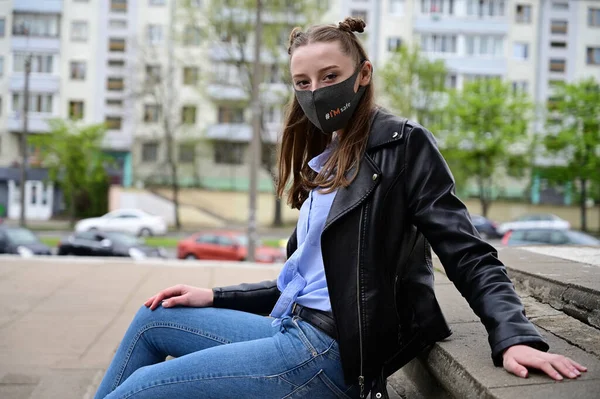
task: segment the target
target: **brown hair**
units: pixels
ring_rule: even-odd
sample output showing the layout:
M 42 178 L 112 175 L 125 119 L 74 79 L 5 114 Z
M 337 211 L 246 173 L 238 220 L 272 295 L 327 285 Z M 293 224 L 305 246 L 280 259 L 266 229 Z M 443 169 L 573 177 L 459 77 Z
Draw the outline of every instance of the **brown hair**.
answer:
M 373 85 L 369 82 L 355 112 L 341 136 L 338 143 L 319 175 L 308 166 L 308 161 L 321 153 L 332 140 L 332 136 L 324 134 L 308 120 L 295 96 L 288 106 L 279 154 L 279 170 L 277 186 L 277 196 L 282 197 L 291 178 L 291 185 L 288 192 L 287 201 L 293 208 L 299 209 L 311 190 L 317 187 L 323 188 L 325 192 L 331 192 L 340 187 L 347 187 L 356 176 L 359 162 L 364 152 L 368 138 L 371 113 L 373 106 L 374 90 Z M 348 18 L 336 25 L 316 25 L 304 32 L 299 28 L 295 28 L 291 31 L 288 52 L 291 56 L 296 48 L 315 42 L 339 42 L 342 52 L 352 58 L 357 68 L 367 59 L 367 54 L 354 32 L 363 32 L 366 25 L 361 18 Z M 347 172 L 355 167 L 353 176 L 346 176 Z

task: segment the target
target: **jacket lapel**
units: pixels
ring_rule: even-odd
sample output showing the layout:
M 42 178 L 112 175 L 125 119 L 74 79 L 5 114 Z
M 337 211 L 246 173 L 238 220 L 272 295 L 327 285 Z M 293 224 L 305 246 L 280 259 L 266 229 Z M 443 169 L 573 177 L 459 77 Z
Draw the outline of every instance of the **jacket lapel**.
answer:
M 381 171 L 368 154 L 365 154 L 359 165 L 358 174 L 348 187 L 339 188 L 336 194 L 325 224 L 324 230 L 327 230 L 331 224 L 363 202 L 378 184 L 381 179 Z M 349 177 L 353 174 L 355 169 L 354 168 L 349 171 Z

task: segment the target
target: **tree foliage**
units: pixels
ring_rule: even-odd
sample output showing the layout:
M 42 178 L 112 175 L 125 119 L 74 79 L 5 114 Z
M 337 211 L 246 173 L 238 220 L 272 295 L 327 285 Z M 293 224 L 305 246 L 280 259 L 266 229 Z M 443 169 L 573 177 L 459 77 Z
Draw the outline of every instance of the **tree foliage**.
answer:
M 497 79 L 475 80 L 476 81 L 466 83 L 461 91 L 455 90 L 450 93 L 444 112 L 446 124 L 442 137 L 443 152 L 454 172 L 458 170 L 464 180 L 475 179 L 483 215 L 487 215 L 496 187 L 495 180 L 502 171 L 513 177 L 522 177 L 530 164 L 529 150 L 532 142 L 528 134 L 528 126 L 532 117 L 532 106 L 525 94 L 514 92 L 510 84 Z
M 106 212 L 107 208 L 109 180 L 106 169 L 110 159 L 104 154 L 101 146 L 105 131 L 104 124 L 84 125 L 78 122 L 55 119 L 49 121 L 50 132 L 37 135 L 30 135 L 28 139 L 29 143 L 39 148 L 43 157 L 42 162 L 49 170 L 50 179 L 62 188 L 69 213 L 72 226 L 76 217 L 98 216 Z
M 389 59 L 380 73 L 383 84 L 383 90 L 393 110 L 406 117 L 414 119 L 433 130 L 437 129 L 436 120 L 444 103 L 445 96 L 441 94 L 446 91 L 445 85 L 447 72 L 444 62 L 440 60 L 431 60 L 423 54 L 418 46 L 401 46 Z
M 581 222 L 582 229 L 586 230 L 587 225 L 586 214 L 586 203 L 589 196 L 589 183 L 600 184 L 600 83 L 593 78 L 589 78 L 575 83 L 561 85 L 555 88 L 552 98 L 548 105 L 549 116 L 547 126 L 547 133 L 542 141 L 548 153 L 564 162 L 564 166 L 553 176 L 555 180 L 566 181 L 578 181 L 580 192 Z

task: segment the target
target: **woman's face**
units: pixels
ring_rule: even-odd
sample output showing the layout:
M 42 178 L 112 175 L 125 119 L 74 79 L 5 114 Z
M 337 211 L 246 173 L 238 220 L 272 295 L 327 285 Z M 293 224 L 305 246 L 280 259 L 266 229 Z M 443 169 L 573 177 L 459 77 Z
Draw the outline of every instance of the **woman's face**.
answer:
M 293 85 L 296 90 L 302 90 L 314 91 L 320 88 L 336 84 L 342 82 L 352 76 L 356 71 L 356 66 L 352 58 L 342 52 L 338 41 L 334 42 L 320 42 L 312 43 L 296 48 L 293 52 L 290 63 L 290 67 Z M 354 91 L 356 92 L 359 86 L 366 86 L 370 82 L 371 74 L 371 65 L 368 60 L 362 64 L 362 69 L 355 84 Z

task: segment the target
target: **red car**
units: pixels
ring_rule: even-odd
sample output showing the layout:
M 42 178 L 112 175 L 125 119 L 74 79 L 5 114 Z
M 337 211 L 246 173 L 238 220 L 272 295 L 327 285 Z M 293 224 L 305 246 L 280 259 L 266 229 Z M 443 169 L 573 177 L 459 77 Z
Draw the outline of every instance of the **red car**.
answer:
M 193 235 L 180 241 L 177 247 L 177 259 L 227 260 L 234 261 L 242 261 L 247 259 L 247 236 L 239 232 L 231 231 L 212 231 L 214 232 L 198 233 Z M 285 262 L 285 257 L 281 249 L 260 245 L 257 246 L 255 256 L 256 262 L 267 263 Z

